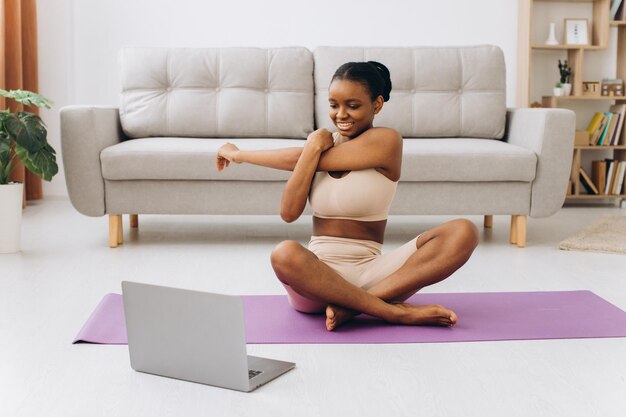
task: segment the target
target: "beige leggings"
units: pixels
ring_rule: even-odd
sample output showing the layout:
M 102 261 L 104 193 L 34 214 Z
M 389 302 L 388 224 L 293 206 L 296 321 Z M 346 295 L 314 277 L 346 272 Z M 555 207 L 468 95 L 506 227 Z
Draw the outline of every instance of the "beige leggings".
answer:
M 381 244 L 373 241 L 325 236 L 312 236 L 308 248 L 322 261 L 347 281 L 362 289 L 367 290 L 375 285 L 400 268 L 416 250 L 416 243 L 418 236 L 402 246 L 387 253 L 381 254 Z M 290 304 L 298 311 L 311 313 L 324 311 L 327 303 L 311 300 L 295 292 L 290 286 L 283 284 L 287 291 Z

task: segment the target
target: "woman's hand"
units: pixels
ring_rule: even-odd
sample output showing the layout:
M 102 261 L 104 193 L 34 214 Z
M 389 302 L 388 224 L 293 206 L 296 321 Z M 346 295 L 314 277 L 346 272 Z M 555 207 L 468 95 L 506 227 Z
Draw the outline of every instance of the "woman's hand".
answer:
M 319 150 L 323 152 L 333 147 L 334 143 L 332 134 L 325 128 L 321 128 L 309 134 L 307 138 L 306 145 L 308 146 L 312 146 Z
M 241 163 L 236 159 L 239 152 L 239 148 L 235 145 L 230 143 L 226 143 L 218 149 L 216 159 L 216 163 L 218 171 L 221 171 L 225 168 L 229 166 L 230 162 Z

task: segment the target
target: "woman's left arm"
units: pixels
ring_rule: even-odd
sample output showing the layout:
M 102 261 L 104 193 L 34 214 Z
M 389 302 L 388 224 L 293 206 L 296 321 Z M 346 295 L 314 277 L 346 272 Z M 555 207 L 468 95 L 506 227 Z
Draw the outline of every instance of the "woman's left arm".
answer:
M 284 189 L 281 200 L 280 213 L 282 219 L 287 222 L 290 223 L 299 218 L 305 208 L 312 181 L 318 166 L 319 161 L 321 156 L 325 151 L 333 146 L 333 139 L 331 133 L 325 129 L 318 129 L 309 135 L 300 156 Z
M 403 140 L 401 135 L 395 129 L 379 127 L 369 129 L 357 137 L 330 149 L 321 156 L 318 166 L 318 171 L 345 171 L 362 170 L 372 168 L 380 169 L 389 173 L 389 177 L 395 180 L 399 179 L 401 169 Z

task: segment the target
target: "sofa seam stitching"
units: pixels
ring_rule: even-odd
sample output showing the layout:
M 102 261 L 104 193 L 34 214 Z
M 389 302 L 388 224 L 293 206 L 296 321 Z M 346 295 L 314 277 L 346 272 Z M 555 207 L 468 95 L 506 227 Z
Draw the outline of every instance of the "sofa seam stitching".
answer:
M 171 89 L 170 70 L 169 65 L 170 67 L 170 58 L 171 50 L 168 48 L 166 56 L 166 87 L 166 91 L 165 98 L 166 96 L 165 111 L 165 118 L 166 130 L 169 136 L 171 134 L 169 109 L 170 105 L 170 97 L 169 97 Z
M 412 121 L 411 126 L 412 133 L 415 133 L 417 129 L 416 128 L 417 124 L 416 119 L 416 102 L 415 104 L 417 98 L 416 94 L 417 90 L 415 74 L 417 67 L 416 63 L 417 57 L 416 52 L 414 47 L 412 50 L 412 62 L 413 68 L 411 72 L 412 82 L 412 88 L 415 92 L 412 95 L 411 105 L 412 105 L 411 113 L 411 117 Z
M 222 57 L 222 53 L 221 49 L 218 50 L 217 65 L 217 87 L 218 91 L 216 91 L 215 110 L 215 136 L 219 136 L 219 101 L 221 89 L 221 71 Z
M 270 66 L 270 51 L 268 48 L 266 51 L 266 78 L 265 93 L 265 135 L 269 137 L 269 119 L 268 121 L 269 113 L 269 108 L 268 110 L 269 102 L 269 88 Z
M 463 135 L 464 131 L 463 126 L 463 95 L 461 92 L 459 95 L 459 135 Z M 463 90 L 464 74 L 464 63 L 460 48 L 457 48 L 457 53 L 459 57 L 461 77 L 460 78 L 460 89 Z

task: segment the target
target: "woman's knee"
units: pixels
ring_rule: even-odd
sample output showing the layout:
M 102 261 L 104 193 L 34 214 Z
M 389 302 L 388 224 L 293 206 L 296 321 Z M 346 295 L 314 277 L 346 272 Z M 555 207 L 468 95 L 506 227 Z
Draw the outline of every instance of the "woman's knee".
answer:
M 288 274 L 301 263 L 302 245 L 296 241 L 290 240 L 280 242 L 272 251 L 270 258 L 273 269 L 278 273 L 285 275 Z
M 451 228 L 456 245 L 457 243 L 461 248 L 466 249 L 471 253 L 477 246 L 479 242 L 479 235 L 478 230 L 474 223 L 466 219 L 456 219 L 451 222 Z

